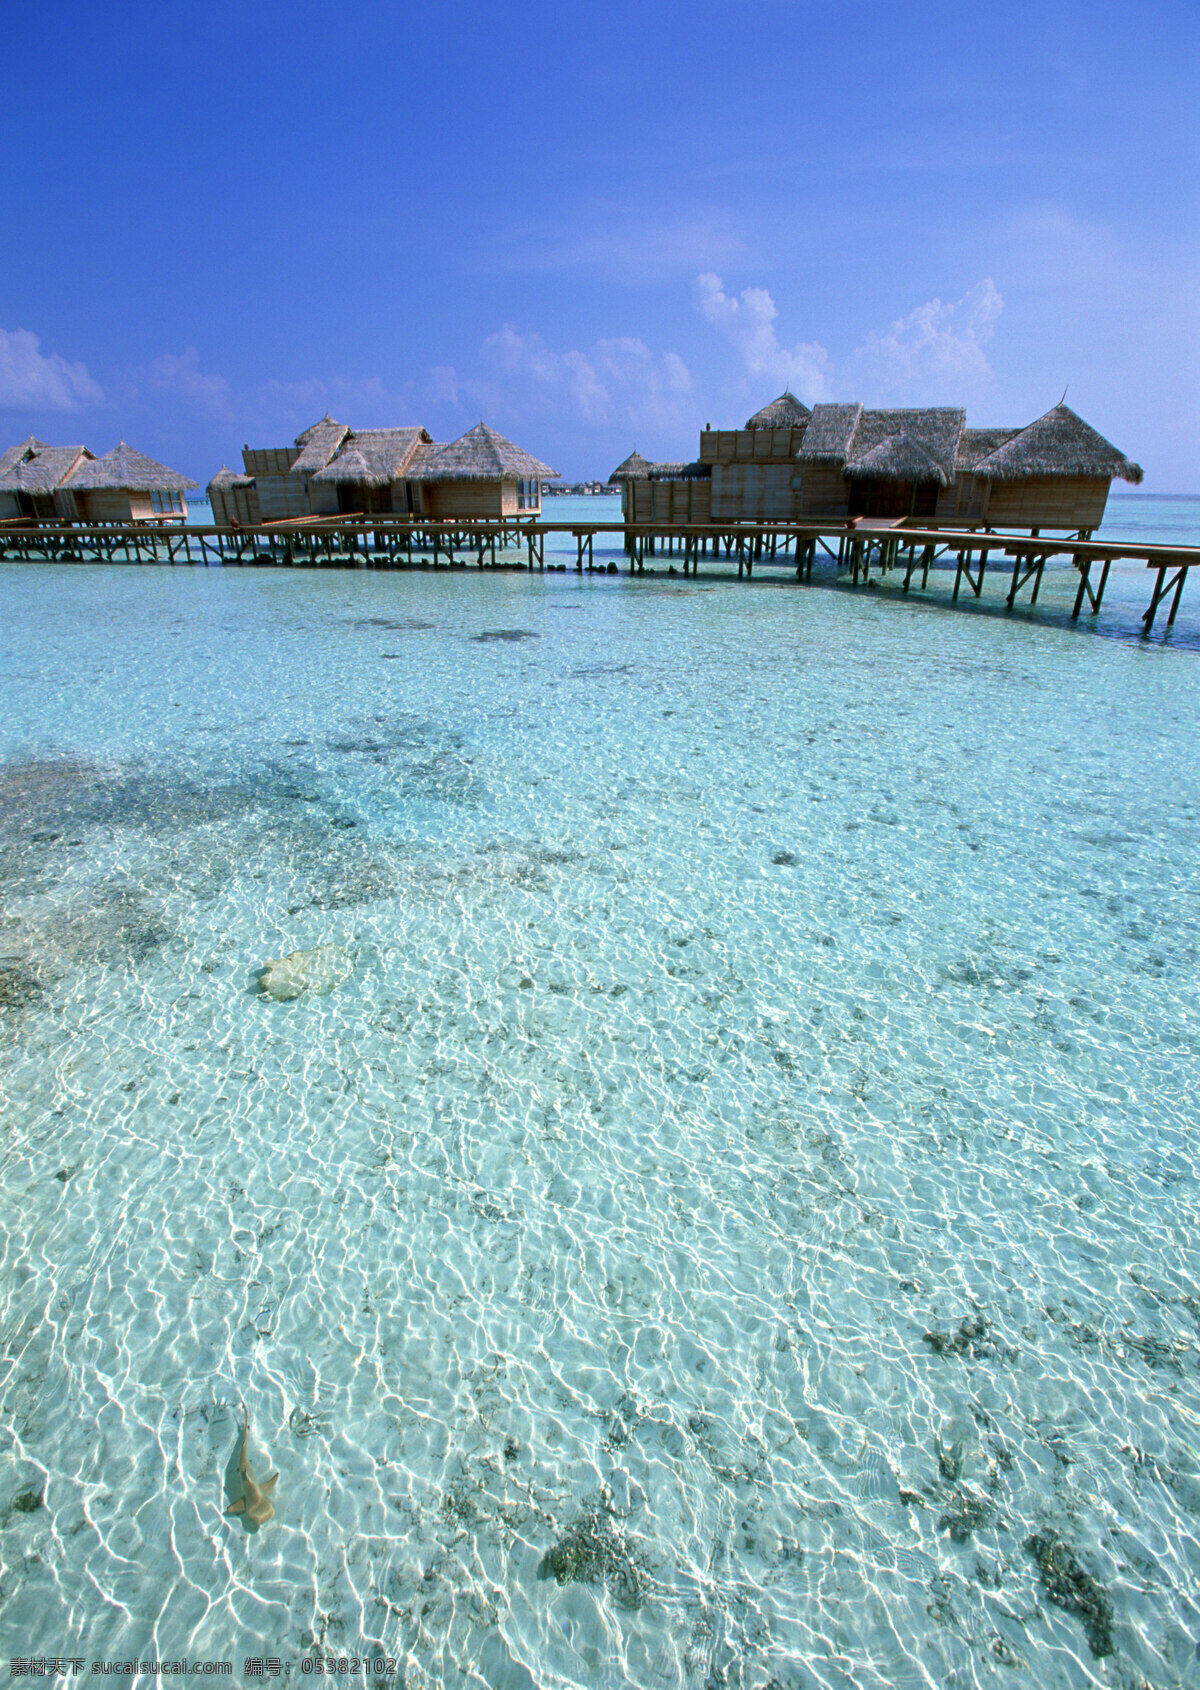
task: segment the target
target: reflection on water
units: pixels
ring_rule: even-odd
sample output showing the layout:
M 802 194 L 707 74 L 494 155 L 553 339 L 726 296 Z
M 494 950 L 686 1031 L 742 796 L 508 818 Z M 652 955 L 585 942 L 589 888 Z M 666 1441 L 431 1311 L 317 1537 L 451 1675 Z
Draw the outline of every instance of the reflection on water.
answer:
M 12 567 L 0 573 L 0 1121 L 4 1124 L 0 1485 L 4 1651 L 110 1659 L 395 1656 L 409 1685 L 836 1685 L 1190 1683 L 1196 1630 L 1198 1269 L 1195 1122 L 1198 835 L 1194 654 L 858 594 L 511 575 L 311 575 Z M 251 1535 L 222 1513 L 245 1410 L 253 1475 L 279 1474 L 272 1518 Z M 285 998 L 260 989 L 266 962 L 295 957 Z

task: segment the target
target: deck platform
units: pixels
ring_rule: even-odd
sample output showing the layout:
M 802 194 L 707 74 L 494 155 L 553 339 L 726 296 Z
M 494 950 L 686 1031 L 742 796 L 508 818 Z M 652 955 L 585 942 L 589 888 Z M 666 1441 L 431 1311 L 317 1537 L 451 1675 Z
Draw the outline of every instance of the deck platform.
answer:
M 1200 567 L 1200 547 L 1170 547 L 1098 540 L 1080 533 L 1067 536 L 916 525 L 911 519 L 719 524 L 559 523 L 519 518 L 466 521 L 342 516 L 290 518 L 249 527 L 215 525 L 188 527 L 170 519 L 87 526 L 62 520 L 0 520 L 0 560 L 304 568 L 526 567 L 530 570 L 569 567 L 545 553 L 548 536 L 571 537 L 576 571 L 618 573 L 616 559 L 596 562 L 597 540 L 620 549 L 630 575 L 644 573 L 647 558 L 676 558 L 683 576 L 696 576 L 702 560 L 750 580 L 755 569 L 788 567 L 799 581 L 810 581 L 820 553 L 857 588 L 902 570 L 906 594 L 916 581 L 927 592 L 934 563 L 954 560 L 952 604 L 964 585 L 980 600 L 989 570 L 1008 584 L 1004 602 L 1012 610 L 1025 592 L 1035 606 L 1049 558 L 1068 556 L 1079 577 L 1072 615 L 1099 614 L 1113 561 L 1141 561 L 1154 577 L 1141 625 L 1149 636 L 1162 605 L 1169 600 L 1166 628 L 1173 626 L 1191 569 Z

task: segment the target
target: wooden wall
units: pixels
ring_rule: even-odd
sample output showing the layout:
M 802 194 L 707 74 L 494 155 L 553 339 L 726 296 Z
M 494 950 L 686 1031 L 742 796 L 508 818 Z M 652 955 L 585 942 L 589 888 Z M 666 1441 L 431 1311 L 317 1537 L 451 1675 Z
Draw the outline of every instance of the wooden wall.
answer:
M 706 430 L 701 433 L 698 461 L 711 464 L 722 463 L 776 462 L 793 460 L 803 437 L 804 429 L 788 427 L 772 429 Z
M 490 481 L 455 480 L 422 484 L 425 498 L 425 515 L 443 519 L 482 517 L 496 517 L 516 511 L 516 484 Z M 510 507 L 504 505 L 502 488 L 510 491 L 512 502 Z
M 733 520 L 790 520 L 799 513 L 801 478 L 793 462 L 774 464 L 714 464 L 712 480 L 712 516 L 714 521 Z
M 849 485 L 838 463 L 803 464 L 801 474 L 800 513 L 805 517 L 842 519 L 848 513 Z
M 251 476 L 266 475 L 286 475 L 290 470 L 292 463 L 299 454 L 300 448 L 292 446 L 283 448 L 251 449 L 246 446 L 243 450 L 243 457 L 246 474 Z
M 86 522 L 129 522 L 134 515 L 151 514 L 149 496 L 144 496 L 145 511 L 133 509 L 133 501 L 139 497 L 122 491 L 109 489 L 94 489 L 76 492 L 75 499 L 80 519 Z
M 214 488 L 210 496 L 212 505 L 214 522 L 220 525 L 227 525 L 235 521 L 244 526 L 256 526 L 261 520 L 261 512 L 258 501 L 256 488 L 252 485 L 247 487 Z
M 255 475 L 261 519 L 267 521 L 312 514 L 308 486 L 305 478 L 298 475 L 266 473 Z M 334 495 L 333 509 L 336 513 L 336 488 L 332 488 Z
M 952 523 L 956 520 L 967 521 L 986 521 L 992 483 L 968 473 L 959 473 L 950 486 L 940 489 L 935 520 L 940 523 Z
M 626 520 L 639 523 L 707 523 L 712 520 L 711 501 L 712 483 L 707 479 L 656 480 L 636 480 L 625 483 L 622 499 L 622 509 Z
M 988 525 L 998 527 L 1038 527 L 1054 529 L 1097 528 L 1102 521 L 1110 483 L 1108 479 L 1065 477 L 992 482 L 987 512 Z

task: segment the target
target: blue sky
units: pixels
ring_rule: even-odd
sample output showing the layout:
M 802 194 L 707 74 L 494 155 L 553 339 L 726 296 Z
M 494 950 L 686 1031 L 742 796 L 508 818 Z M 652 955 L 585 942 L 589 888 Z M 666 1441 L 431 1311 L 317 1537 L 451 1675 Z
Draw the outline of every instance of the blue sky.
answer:
M 104 451 L 120 436 L 203 482 L 243 444 L 282 444 L 326 410 L 356 426 L 421 423 L 445 440 L 484 418 L 572 478 L 605 474 L 634 446 L 654 458 L 692 456 L 702 425 L 733 426 L 788 384 L 804 398 L 855 398 L 870 404 L 965 403 L 972 424 L 1024 424 L 1061 397 L 1146 467 L 1145 491 L 1200 491 L 1200 157 L 1200 9 L 1193 0 L 973 5 L 932 0 L 743 0 L 506 6 L 478 1 L 209 4 L 43 4 L 6 7 L 3 97 L 5 263 L 0 271 L 0 445 L 31 433 Z

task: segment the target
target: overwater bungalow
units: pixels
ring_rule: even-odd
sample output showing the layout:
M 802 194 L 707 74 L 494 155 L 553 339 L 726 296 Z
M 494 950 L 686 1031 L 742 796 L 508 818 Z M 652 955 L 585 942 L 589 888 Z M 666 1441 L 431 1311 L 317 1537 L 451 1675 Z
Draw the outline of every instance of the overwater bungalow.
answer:
M 936 518 L 939 498 L 955 482 L 957 453 L 965 422 L 965 411 L 954 408 L 868 410 L 860 404 L 833 403 L 816 405 L 795 457 L 799 466 L 798 515 L 820 517 L 868 516 Z
M 959 449 L 952 507 L 949 495 L 939 503 L 949 519 L 964 514 L 996 527 L 1061 527 L 1091 531 L 1101 524 L 1112 479 L 1120 479 L 1135 485 L 1143 481 L 1143 470 L 1062 402 L 1021 430 L 964 430 Z
M 89 457 L 67 477 L 63 490 L 73 496 L 77 520 L 85 522 L 124 522 L 166 517 L 184 520 L 187 514 L 185 491 L 194 490 L 199 484 L 122 442 L 98 459 Z
M 208 486 L 216 521 L 250 524 L 284 517 L 339 514 L 396 515 L 447 519 L 535 514 L 541 510 L 541 481 L 558 473 L 482 422 L 451 444 L 437 444 L 422 426 L 355 431 L 327 416 L 297 438 L 292 448 L 243 449 L 245 474 L 240 476 L 224 467 Z
M 36 519 L 74 516 L 75 511 L 72 495 L 59 492 L 68 476 L 85 460 L 92 456 L 84 445 L 53 447 L 31 435 L 27 440 L 6 450 L 0 457 L 0 519 L 25 518 Z
M 742 430 L 703 430 L 696 464 L 652 464 L 634 454 L 613 476 L 622 483 L 623 509 L 628 521 L 729 521 L 911 517 L 945 526 L 964 521 L 987 526 L 1091 532 L 1101 523 L 1112 478 L 1140 483 L 1143 471 L 1062 402 L 1026 428 L 967 429 L 964 410 L 952 407 L 869 409 L 858 403 L 820 403 L 810 410 L 787 392 L 750 418 Z
M 33 437 L 0 455 L 0 517 L 58 518 L 89 523 L 125 522 L 163 517 L 185 519 L 187 512 L 183 493 L 199 485 L 122 442 L 99 459 L 84 446 L 53 447 Z

